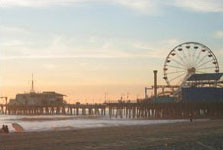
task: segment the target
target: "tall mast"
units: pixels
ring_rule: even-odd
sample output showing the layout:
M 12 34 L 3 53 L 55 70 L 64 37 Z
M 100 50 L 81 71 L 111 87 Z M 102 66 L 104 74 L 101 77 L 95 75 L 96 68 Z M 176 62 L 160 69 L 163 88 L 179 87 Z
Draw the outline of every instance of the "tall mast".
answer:
M 35 92 L 34 89 L 34 85 L 33 74 L 32 75 L 32 80 L 31 91 L 32 93 Z

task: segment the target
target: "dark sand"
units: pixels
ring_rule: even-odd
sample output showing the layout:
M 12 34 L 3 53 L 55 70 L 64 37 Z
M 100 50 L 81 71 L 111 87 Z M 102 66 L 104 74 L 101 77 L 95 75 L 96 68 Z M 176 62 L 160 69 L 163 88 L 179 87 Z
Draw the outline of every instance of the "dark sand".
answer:
M 186 150 L 195 149 L 193 150 L 214 149 L 223 149 L 223 120 L 216 120 L 214 121 L 208 121 L 190 122 L 170 124 L 155 125 L 139 126 L 132 126 L 112 127 L 89 129 L 85 129 L 65 131 L 46 132 L 26 133 L 20 133 L 0 134 L 0 150 L 73 150 L 77 149 L 84 150 L 92 149 L 107 150 L 144 150 L 153 149 L 157 150 L 164 149 L 174 150 L 172 149 Z

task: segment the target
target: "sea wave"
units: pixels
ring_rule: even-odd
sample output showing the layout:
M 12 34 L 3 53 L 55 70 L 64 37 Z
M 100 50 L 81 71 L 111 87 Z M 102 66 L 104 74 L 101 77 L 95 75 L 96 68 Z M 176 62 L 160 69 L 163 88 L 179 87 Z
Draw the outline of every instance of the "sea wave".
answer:
M 145 120 L 123 119 L 109 119 L 108 117 L 86 116 L 78 116 L 80 117 L 72 116 L 63 116 L 59 115 L 49 116 L 27 116 L 5 115 L 0 115 L 1 126 L 3 124 L 8 125 L 10 132 L 15 132 L 14 128 L 12 127 L 12 123 L 16 123 L 22 126 L 23 127 L 25 132 L 33 132 L 48 131 L 69 130 L 77 129 L 90 128 L 95 128 L 106 127 L 117 126 L 138 125 L 145 125 L 158 124 L 171 123 L 184 122 L 189 120 L 178 119 L 180 120 Z

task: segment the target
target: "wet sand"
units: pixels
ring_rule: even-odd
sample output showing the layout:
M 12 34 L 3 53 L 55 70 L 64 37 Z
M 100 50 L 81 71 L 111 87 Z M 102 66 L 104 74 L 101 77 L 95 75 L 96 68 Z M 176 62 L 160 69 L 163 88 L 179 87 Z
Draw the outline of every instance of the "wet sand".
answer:
M 156 150 L 165 149 L 177 149 L 181 150 L 183 149 L 188 150 L 192 149 L 196 150 L 211 149 L 223 149 L 223 120 L 211 120 L 209 121 L 188 122 L 180 123 L 168 124 L 136 126 L 127 126 L 111 127 L 88 129 L 70 130 L 64 131 L 44 132 L 20 133 L 0 134 L 0 150 L 77 150 L 75 149 L 84 150 L 97 150 L 95 149 L 104 150 L 137 150 L 158 149 Z

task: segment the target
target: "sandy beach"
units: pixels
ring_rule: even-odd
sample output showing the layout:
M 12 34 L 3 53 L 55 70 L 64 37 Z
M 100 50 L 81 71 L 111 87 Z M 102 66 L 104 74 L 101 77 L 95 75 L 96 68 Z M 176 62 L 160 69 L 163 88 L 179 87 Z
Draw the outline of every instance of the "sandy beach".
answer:
M 132 150 L 145 149 L 186 149 L 184 150 L 193 149 L 223 149 L 223 120 L 210 120 L 208 121 L 184 122 L 171 124 L 149 125 L 128 126 L 110 127 L 99 128 L 85 129 L 74 130 L 47 132 L 32 132 L 20 133 L 0 134 L 0 149 L 3 150 L 71 150 L 79 149 L 81 150 L 100 149 L 108 150 L 112 149 L 117 150 L 127 149 Z

